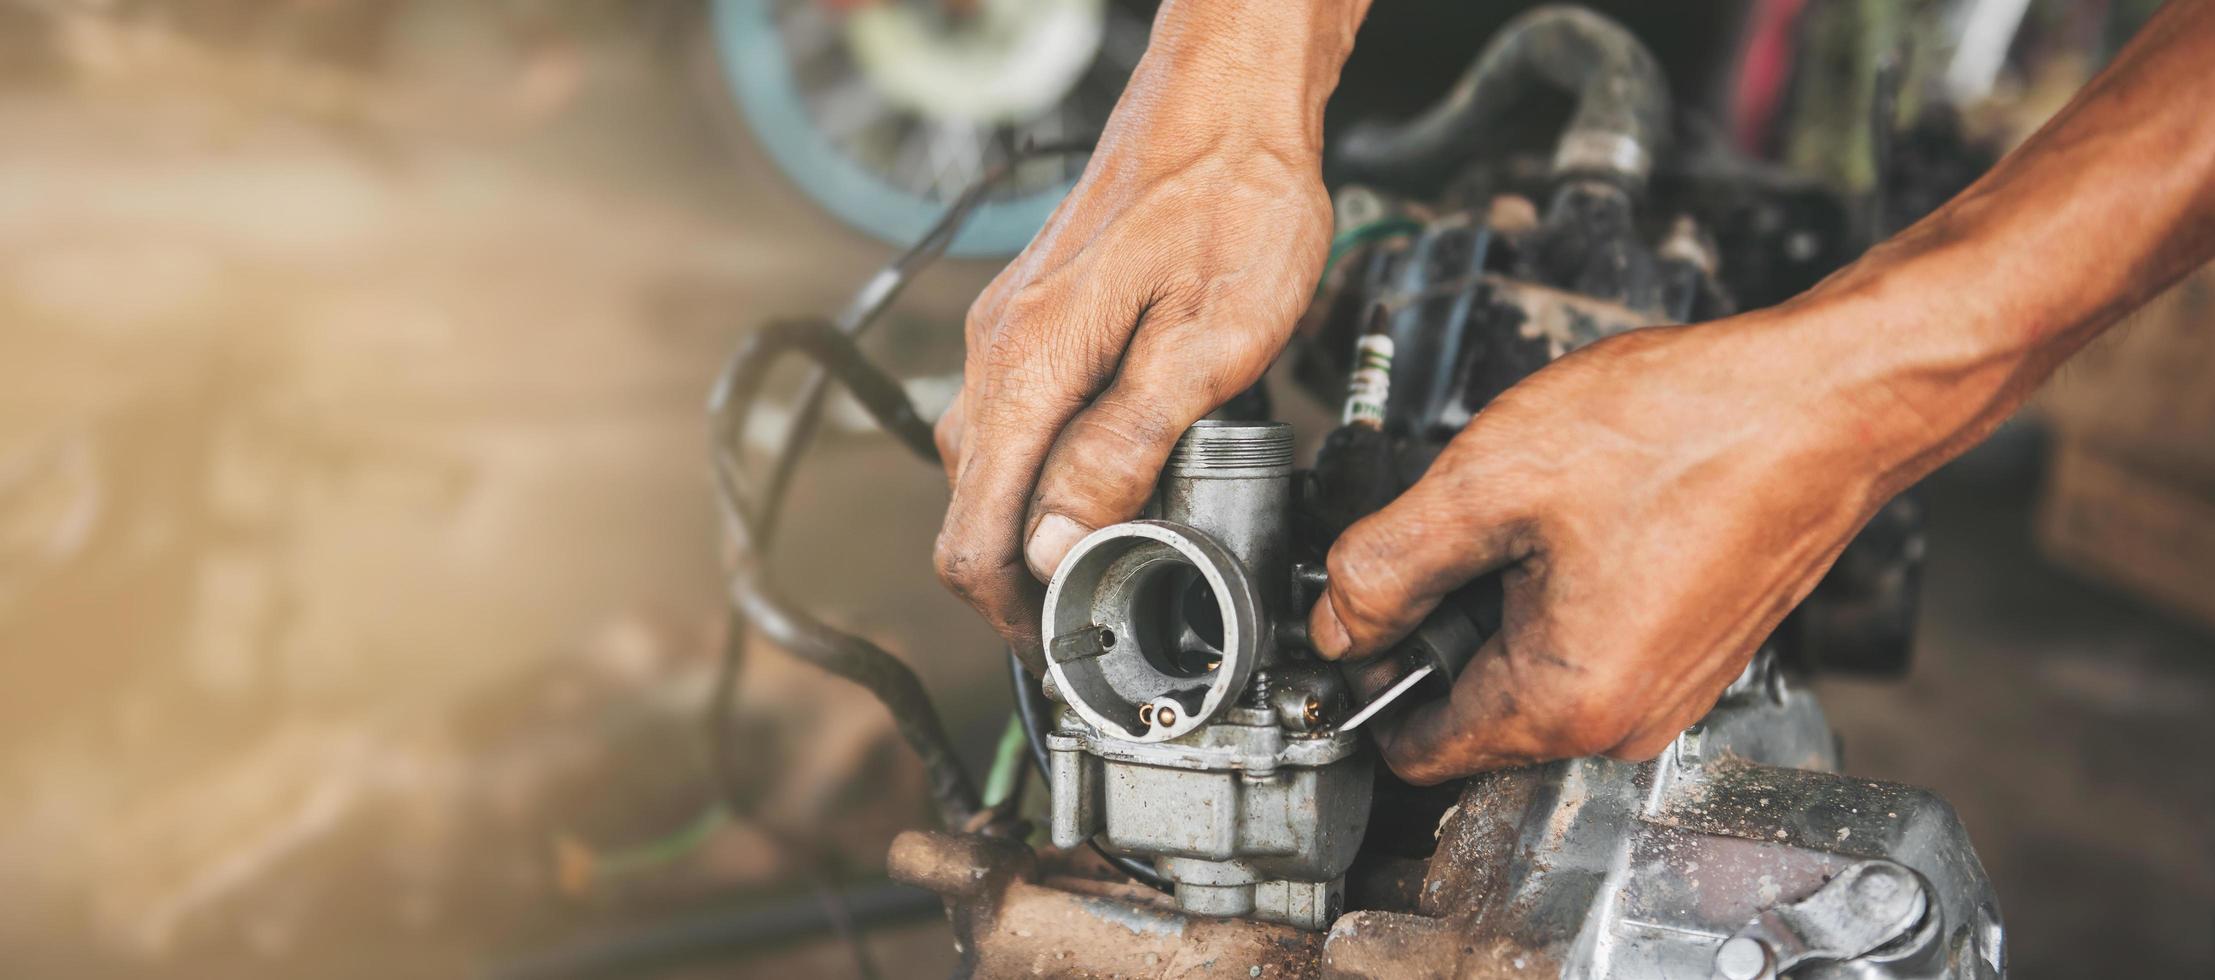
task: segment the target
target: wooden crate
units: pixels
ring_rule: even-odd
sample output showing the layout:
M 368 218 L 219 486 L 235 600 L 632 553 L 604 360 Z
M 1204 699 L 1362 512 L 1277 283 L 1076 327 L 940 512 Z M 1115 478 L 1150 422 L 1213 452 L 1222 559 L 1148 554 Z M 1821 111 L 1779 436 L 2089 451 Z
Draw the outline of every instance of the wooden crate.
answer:
M 2040 407 L 2056 436 L 2038 522 L 2039 542 L 2049 556 L 2068 567 L 2118 585 L 2215 628 L 2215 265 L 2192 276 L 2073 359 L 2041 396 Z
M 2075 570 L 2109 582 L 2215 628 L 2215 495 L 2141 470 L 2082 441 L 2062 441 L 2052 454 L 2037 529 L 2040 546 L 2050 558 Z

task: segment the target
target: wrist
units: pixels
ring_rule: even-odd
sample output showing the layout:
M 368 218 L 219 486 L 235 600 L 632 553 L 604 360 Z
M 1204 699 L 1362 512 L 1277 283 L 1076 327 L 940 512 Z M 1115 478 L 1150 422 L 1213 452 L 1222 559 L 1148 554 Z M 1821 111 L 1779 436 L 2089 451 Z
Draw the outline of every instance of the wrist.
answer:
M 1153 132 L 1204 133 L 1209 143 L 1228 135 L 1317 156 L 1321 153 L 1323 107 L 1336 83 L 1369 0 L 1168 0 L 1157 14 L 1150 43 L 1111 122 L 1110 131 L 1130 126 Z
M 2023 401 L 2057 358 L 2047 341 L 2030 342 L 2023 333 L 1987 328 L 2024 312 L 1979 289 L 1958 265 L 1970 256 L 1943 254 L 1884 254 L 1880 250 L 1796 300 L 1753 317 L 1775 360 L 1789 365 L 1775 372 L 1779 398 L 1803 403 L 1827 471 L 1843 485 L 1862 487 L 1875 507 L 1987 435 Z

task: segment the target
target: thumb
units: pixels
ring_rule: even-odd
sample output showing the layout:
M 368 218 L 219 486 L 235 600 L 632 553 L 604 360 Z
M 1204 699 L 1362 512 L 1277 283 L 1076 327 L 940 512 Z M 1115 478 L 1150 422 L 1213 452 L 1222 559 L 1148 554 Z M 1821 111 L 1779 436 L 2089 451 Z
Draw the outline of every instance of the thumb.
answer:
M 1447 594 L 1472 579 L 1522 558 L 1528 551 L 1526 530 L 1530 527 L 1519 501 L 1473 472 L 1468 460 L 1455 461 L 1452 453 L 1441 456 L 1429 474 L 1391 504 L 1353 524 L 1334 543 L 1327 558 L 1328 585 L 1309 617 L 1310 635 L 1318 653 L 1328 660 L 1373 656 L 1413 630 Z
M 1028 516 L 1025 555 L 1033 574 L 1043 581 L 1050 579 L 1071 547 L 1092 530 L 1136 516 L 1155 489 L 1164 465 L 1181 436 L 1197 421 L 1258 381 L 1276 352 L 1261 339 L 1269 334 L 1190 319 L 1150 323 L 1141 328 L 1114 382 L 1064 428 L 1044 466 Z

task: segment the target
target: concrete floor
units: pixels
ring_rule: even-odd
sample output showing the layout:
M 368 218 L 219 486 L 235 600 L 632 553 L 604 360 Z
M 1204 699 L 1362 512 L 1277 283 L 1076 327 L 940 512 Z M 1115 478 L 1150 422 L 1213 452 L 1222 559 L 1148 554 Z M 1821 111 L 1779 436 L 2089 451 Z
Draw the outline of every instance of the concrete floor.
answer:
M 652 875 L 577 883 L 557 857 L 577 837 L 608 849 L 681 826 L 704 802 L 695 720 L 716 640 L 716 556 L 700 449 L 702 392 L 739 330 L 774 314 L 829 310 L 890 251 L 831 224 L 693 106 L 681 54 L 639 34 L 535 55 L 463 15 L 385 86 L 418 111 L 375 126 L 176 83 L 159 71 L 0 91 L 0 372 L 0 556 L 0 859 L 0 959 L 27 976 L 456 976 L 521 950 L 792 893 L 793 856 L 740 828 Z M 2019 977 L 2210 974 L 2215 963 L 2215 772 L 2195 750 L 2215 743 L 2215 639 L 2044 566 L 2028 543 L 2037 441 L 2020 430 L 1932 480 L 1932 557 L 1917 668 L 1904 682 L 1822 684 L 1854 773 L 1933 786 L 1957 804 L 2000 891 Z M 945 490 L 935 474 L 866 439 L 829 446 L 802 485 L 790 539 L 794 589 L 911 657 L 966 743 L 982 752 L 1006 708 L 988 633 L 931 582 L 926 555 Z M 750 781 L 782 825 L 815 828 L 866 878 L 895 829 L 922 820 L 913 774 L 872 705 L 842 686 L 768 656 L 746 672 Z M 950 264 L 912 294 L 884 343 L 918 374 L 953 367 L 952 325 L 990 267 Z M 493 63 L 527 76 L 575 79 L 555 109 L 501 114 L 467 99 Z M 873 936 L 880 960 L 912 976 L 943 976 L 952 953 L 928 921 Z M 817 975 L 842 969 L 841 951 L 818 945 L 732 965 L 743 976 Z

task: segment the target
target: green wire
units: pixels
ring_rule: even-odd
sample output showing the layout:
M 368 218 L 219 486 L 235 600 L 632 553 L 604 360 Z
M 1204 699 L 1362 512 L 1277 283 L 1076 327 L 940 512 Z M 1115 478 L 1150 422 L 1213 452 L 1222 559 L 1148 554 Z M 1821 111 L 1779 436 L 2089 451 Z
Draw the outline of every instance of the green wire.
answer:
M 1023 729 L 1019 716 L 1011 715 L 995 750 L 993 764 L 987 777 L 982 796 L 983 805 L 988 808 L 1000 806 L 1013 791 L 1019 767 L 1027 763 L 1027 734 Z
M 1342 258 L 1357 247 L 1387 239 L 1415 234 L 1421 230 L 1422 224 L 1411 219 L 1395 217 L 1382 219 L 1353 227 L 1337 234 L 1332 240 L 1324 269 L 1318 283 L 1318 293 Z
M 730 822 L 730 813 L 720 801 L 709 804 L 685 825 L 669 835 L 598 856 L 594 863 L 599 874 L 617 876 L 653 870 L 673 863 L 694 851 Z

